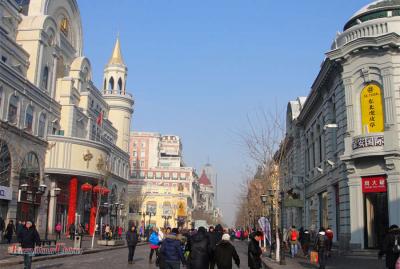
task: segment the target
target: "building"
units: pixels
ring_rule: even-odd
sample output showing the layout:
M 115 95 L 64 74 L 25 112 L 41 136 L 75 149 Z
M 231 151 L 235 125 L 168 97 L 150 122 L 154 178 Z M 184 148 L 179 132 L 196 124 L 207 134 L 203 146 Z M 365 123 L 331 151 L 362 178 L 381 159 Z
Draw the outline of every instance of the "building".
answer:
M 129 219 L 137 224 L 154 225 L 159 227 L 170 226 L 181 226 L 190 227 L 191 221 L 191 215 L 194 204 L 192 196 L 193 191 L 193 185 L 197 176 L 193 168 L 185 166 L 182 156 L 182 144 L 180 138 L 174 135 L 161 135 L 157 133 L 143 132 L 132 132 L 130 144 L 131 170 L 131 178 L 129 184 Z
M 214 212 L 214 201 L 215 197 L 214 192 L 214 187 L 211 181 L 207 175 L 205 170 L 203 170 L 198 182 L 200 189 L 200 198 L 196 209 L 200 209 L 201 211 L 205 211 L 206 213 L 210 213 Z
M 289 190 L 300 195 L 304 202 L 302 213 L 302 224 L 306 227 L 332 226 L 335 237 L 341 248 L 377 248 L 381 246 L 385 230 L 390 224 L 400 224 L 400 149 L 399 138 L 400 110 L 398 98 L 399 75 L 400 15 L 400 1 L 379 0 L 367 5 L 354 14 L 344 26 L 344 31 L 337 35 L 306 100 L 303 104 L 289 103 L 287 116 L 290 127 L 287 133 L 286 141 L 292 141 L 293 153 L 288 149 L 285 160 L 293 170 L 287 169 L 282 171 L 281 187 L 285 194 L 282 205 L 285 211 Z M 286 218 L 286 225 L 291 222 Z
M 123 206 L 127 190 L 129 169 L 129 145 L 130 123 L 133 110 L 133 98 L 126 90 L 127 68 L 121 55 L 119 39 L 117 40 L 112 56 L 104 71 L 104 84 L 100 92 L 93 83 L 90 61 L 82 54 L 83 35 L 79 9 L 76 0 L 57 1 L 42 0 L 18 1 L 21 6 L 17 6 L 16 1 L 1 1 L 2 21 L 4 25 L 1 32 L 2 59 L 0 76 L 8 75 L 11 71 L 15 72 L 15 79 L 8 78 L 4 84 L 10 84 L 3 89 L 7 92 L 6 98 L 11 98 L 10 92 L 15 92 L 10 101 L 13 105 L 10 111 L 15 111 L 16 116 L 11 117 L 13 128 L 19 128 L 18 134 L 27 145 L 25 149 L 30 152 L 22 168 L 29 180 L 16 180 L 12 183 L 13 195 L 10 205 L 17 206 L 6 214 L 8 219 L 36 219 L 40 231 L 48 230 L 52 232 L 56 222 L 62 223 L 65 232 L 70 224 L 79 222 L 86 225 L 90 232 L 94 231 L 99 196 L 97 190 L 111 191 L 109 195 L 102 195 L 100 212 L 103 217 L 96 219 L 115 225 L 123 223 Z M 42 196 L 37 195 L 41 185 L 48 186 Z M 40 149 L 34 150 L 30 140 L 35 142 Z M 86 183 L 90 184 L 90 189 L 83 190 L 82 185 Z M 25 81 L 25 85 L 18 85 L 17 81 Z M 3 117 L 3 124 L 9 125 Z

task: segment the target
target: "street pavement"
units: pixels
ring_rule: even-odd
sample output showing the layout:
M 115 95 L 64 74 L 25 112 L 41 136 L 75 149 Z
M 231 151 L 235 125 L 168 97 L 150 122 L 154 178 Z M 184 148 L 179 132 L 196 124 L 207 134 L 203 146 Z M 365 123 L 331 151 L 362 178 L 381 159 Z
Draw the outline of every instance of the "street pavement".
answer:
M 127 256 L 128 252 L 127 248 L 123 248 L 90 254 L 73 256 L 43 261 L 38 261 L 34 262 L 32 268 L 44 269 L 51 268 L 71 268 L 75 269 L 82 268 L 93 268 L 97 269 L 114 268 L 154 269 L 157 268 L 154 264 L 149 264 L 148 260 L 149 250 L 148 245 L 141 245 L 136 248 L 136 252 L 134 258 L 134 264 L 130 266 L 127 262 Z M 384 261 L 380 261 L 375 257 L 333 257 L 328 260 L 327 269 L 384 269 Z M 265 259 L 268 268 L 304 269 L 317 268 L 317 266 L 309 264 L 308 260 L 300 257 L 295 259 L 286 258 L 287 264 L 286 266 L 278 265 L 269 260 Z M 234 244 L 240 257 L 241 263 L 241 268 L 247 268 L 247 241 L 243 242 L 235 241 Z M 6 266 L 0 266 L 5 269 L 23 268 L 23 265 Z

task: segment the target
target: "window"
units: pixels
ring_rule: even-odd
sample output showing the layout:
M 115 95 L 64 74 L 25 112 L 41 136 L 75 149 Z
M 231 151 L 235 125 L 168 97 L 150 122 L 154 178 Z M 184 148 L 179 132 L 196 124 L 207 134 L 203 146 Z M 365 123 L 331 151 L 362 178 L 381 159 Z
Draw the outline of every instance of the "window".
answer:
M 48 90 L 48 86 L 49 74 L 49 68 L 46 66 L 45 65 L 43 72 L 41 82 L 41 88 L 45 90 Z
M 135 148 L 137 147 L 137 143 L 135 141 L 133 144 L 134 149 Z
M 26 131 L 31 132 L 32 132 L 33 118 L 33 107 L 30 105 L 29 105 L 26 110 L 25 119 L 25 127 Z
M 145 165 L 144 166 L 144 161 L 140 161 L 140 167 L 144 167 Z
M 121 78 L 119 78 L 118 83 L 118 93 L 121 94 L 122 94 L 122 82 Z
M 178 176 L 176 172 L 175 171 L 172 175 L 173 179 L 177 179 Z
M 109 90 L 114 90 L 114 80 L 112 76 L 109 81 Z
M 154 176 L 153 172 L 148 172 L 148 178 L 152 179 Z
M 146 146 L 146 145 L 143 141 L 141 144 L 142 149 L 143 148 L 147 147 Z
M 8 121 L 13 124 L 17 124 L 18 114 L 18 107 L 19 99 L 17 96 L 13 95 L 12 95 L 10 99 L 8 114 Z
M 42 113 L 39 118 L 38 132 L 38 136 L 42 138 L 46 137 L 45 136 L 46 124 L 46 114 L 44 113 Z
M 143 151 L 141 151 L 140 156 L 141 158 L 145 158 L 145 152 Z
M 169 172 L 165 172 L 164 174 L 164 178 L 167 179 L 169 179 L 170 175 Z
M 156 172 L 156 179 L 161 179 L 161 172 Z
M 7 61 L 7 57 L 5 56 L 1 56 L 1 58 L 2 62 L 6 63 Z
M 133 157 L 137 157 L 137 152 L 135 150 L 133 153 Z
M 186 179 L 186 177 L 185 173 L 181 173 L 180 176 L 181 179 L 184 180 Z
M 134 161 L 132 163 L 132 168 L 135 169 L 137 167 L 137 163 L 138 162 Z
M 144 172 L 140 172 L 140 178 L 143 179 L 145 178 L 145 173 Z
M 135 178 L 137 178 L 137 172 L 135 171 L 132 172 L 132 177 Z

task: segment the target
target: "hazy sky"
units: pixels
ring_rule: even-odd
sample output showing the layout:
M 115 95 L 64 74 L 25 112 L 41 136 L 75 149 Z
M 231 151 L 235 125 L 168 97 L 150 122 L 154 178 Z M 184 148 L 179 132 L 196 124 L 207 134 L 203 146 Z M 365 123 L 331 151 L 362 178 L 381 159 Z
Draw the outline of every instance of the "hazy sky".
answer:
M 83 22 L 85 55 L 90 59 L 96 84 L 101 85 L 104 66 L 111 55 L 117 33 L 120 33 L 122 52 L 129 69 L 128 89 L 135 97 L 135 110 L 132 123 L 133 131 L 155 131 L 165 134 L 175 134 L 182 137 L 185 161 L 189 166 L 200 168 L 209 158 L 217 171 L 219 180 L 218 201 L 227 223 L 231 223 L 234 218 L 236 196 L 249 162 L 245 150 L 238 145 L 237 133 L 247 129 L 247 116 L 253 117 L 260 109 L 279 108 L 284 113 L 288 101 L 300 96 L 306 96 L 337 31 L 341 30 L 352 14 L 371 1 L 363 0 L 338 0 L 332 1 L 310 0 L 299 1 L 241 0 L 110 0 L 78 0 Z

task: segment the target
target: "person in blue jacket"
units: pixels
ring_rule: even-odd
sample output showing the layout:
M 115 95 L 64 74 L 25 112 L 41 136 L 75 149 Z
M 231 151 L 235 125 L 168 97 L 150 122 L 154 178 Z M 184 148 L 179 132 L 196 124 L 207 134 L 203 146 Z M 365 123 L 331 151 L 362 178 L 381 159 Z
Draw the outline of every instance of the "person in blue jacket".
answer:
M 179 237 L 178 238 L 179 231 L 177 228 L 173 228 L 170 234 L 166 235 L 166 236 L 162 243 L 160 251 L 160 256 L 162 260 L 160 263 L 160 268 L 165 269 L 180 269 L 180 264 L 185 265 L 185 260 L 182 248 L 181 247 L 181 241 Z
M 156 261 L 158 261 L 159 252 L 160 242 L 158 234 L 158 229 L 154 226 L 152 230 L 151 234 L 149 238 L 150 248 L 149 263 L 152 263 L 152 258 L 155 252 L 156 254 Z

